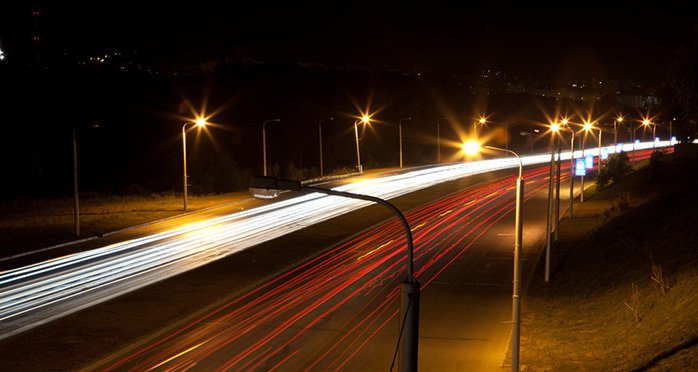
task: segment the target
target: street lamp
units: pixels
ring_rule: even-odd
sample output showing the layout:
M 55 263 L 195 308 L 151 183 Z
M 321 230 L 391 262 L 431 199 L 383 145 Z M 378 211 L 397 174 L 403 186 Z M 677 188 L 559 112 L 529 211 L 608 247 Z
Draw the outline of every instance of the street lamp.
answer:
M 265 177 L 267 175 L 267 171 L 266 158 L 267 158 L 266 153 L 266 140 L 265 127 L 267 123 L 272 122 L 280 122 L 280 119 L 271 119 L 273 120 L 268 120 L 263 122 L 263 169 Z
M 399 120 L 399 154 L 400 168 L 404 167 L 403 166 L 403 160 L 402 141 L 402 121 L 409 120 L 413 120 L 411 119 L 413 118 L 409 117 L 408 118 L 404 118 Z
M 586 136 L 588 132 L 589 132 L 593 129 L 593 125 L 589 122 L 588 121 L 584 123 L 584 128 L 585 132 L 583 138 L 581 146 L 582 146 L 582 158 L 585 162 L 586 167 L 585 148 Z M 584 175 L 582 175 L 581 178 L 580 203 L 584 203 Z M 600 153 L 600 141 L 599 143 L 599 155 Z M 600 129 L 599 128 L 599 133 L 601 133 Z M 601 136 L 601 134 L 598 135 Z M 599 158 L 600 160 L 600 155 Z
M 571 134 L 570 153 L 570 170 L 571 174 L 570 179 L 570 196 L 569 217 L 572 218 L 573 216 L 573 201 L 574 179 L 574 144 L 575 134 L 573 130 L 569 127 L 567 119 L 563 119 L 561 123 L 563 124 L 557 128 L 569 130 Z
M 440 164 L 441 160 L 440 141 L 440 121 L 443 120 L 449 120 L 447 119 L 449 118 L 445 117 L 437 120 L 437 164 Z
M 473 134 L 476 139 L 478 136 L 477 124 L 483 125 L 486 123 L 486 119 L 484 118 L 480 118 L 479 120 L 474 122 L 473 127 Z
M 650 122 L 650 121 L 646 119 L 643 121 L 643 125 L 646 127 L 652 125 L 652 133 L 653 133 L 652 137 L 653 147 L 653 151 L 655 148 L 655 142 L 656 128 L 656 124 Z
M 356 143 L 357 157 L 357 164 L 358 172 L 361 173 L 363 172 L 360 158 L 359 141 L 358 130 L 357 126 L 359 122 L 361 122 L 365 124 L 369 123 L 369 116 L 365 115 L 360 119 L 356 120 L 354 124 L 355 134 Z
M 553 204 L 553 192 L 555 156 L 554 157 L 555 149 L 556 136 L 560 128 L 559 124 L 553 123 L 550 128 L 553 133 L 553 139 L 551 145 L 551 154 L 548 197 L 548 207 L 546 225 L 546 244 L 545 267 L 545 273 L 544 278 L 545 282 L 549 282 L 550 276 L 551 237 L 551 231 L 552 223 L 551 223 Z M 558 197 L 559 195 L 559 178 L 558 180 L 557 187 Z M 557 232 L 557 224 L 555 229 Z M 558 159 L 558 165 L 559 163 L 559 157 Z M 559 204 L 558 209 L 559 211 Z
M 617 137 L 617 130 L 616 125 L 618 124 L 622 124 L 623 120 L 624 120 L 622 116 L 619 116 L 614 122 L 614 145 L 617 145 L 618 142 Z
M 322 134 L 321 125 L 324 120 L 331 121 L 335 119 L 331 117 L 326 119 L 320 120 L 320 121 L 318 125 L 319 131 L 319 144 L 320 164 L 320 176 L 324 178 L 323 165 L 322 142 Z
M 347 192 L 302 185 L 300 181 L 286 180 L 263 176 L 254 176 L 250 182 L 250 193 L 253 197 L 263 199 L 272 199 L 278 196 L 282 190 L 295 191 L 307 191 L 374 202 L 389 208 L 400 220 L 404 228 L 407 240 L 407 258 L 406 271 L 407 277 L 401 286 L 401 326 L 399 364 L 399 371 L 404 372 L 416 372 L 418 365 L 419 310 L 420 296 L 420 286 L 414 275 L 413 260 L 413 244 L 411 230 L 407 221 L 402 213 L 394 205 L 380 198 Z
M 182 127 L 183 158 L 183 207 L 184 211 L 187 211 L 188 205 L 187 206 L 188 198 L 188 180 L 187 171 L 186 148 L 186 126 L 190 124 L 196 124 L 200 128 L 206 125 L 207 123 L 204 118 L 200 118 L 192 122 L 185 123 Z
M 511 346 L 512 344 L 512 371 L 519 372 L 520 336 L 520 318 L 521 274 L 521 258 L 522 236 L 522 226 L 521 205 L 523 198 L 523 188 L 522 165 L 521 159 L 517 153 L 511 150 L 488 146 L 483 146 L 487 149 L 511 153 L 517 157 L 519 161 L 519 175 L 516 186 L 516 206 L 515 229 L 514 256 L 513 291 L 512 300 L 512 322 L 513 324 Z
M 635 131 L 640 127 L 635 128 L 634 126 L 632 129 L 632 164 L 634 167 L 635 163 L 635 155 L 636 145 L 635 140 L 636 142 L 636 138 Z
M 79 208 L 78 187 L 77 162 L 77 153 L 76 130 L 83 128 L 98 128 L 99 126 L 97 123 L 92 125 L 82 126 L 74 128 L 72 133 L 73 151 L 74 191 L 74 214 L 75 232 L 76 236 L 80 236 Z

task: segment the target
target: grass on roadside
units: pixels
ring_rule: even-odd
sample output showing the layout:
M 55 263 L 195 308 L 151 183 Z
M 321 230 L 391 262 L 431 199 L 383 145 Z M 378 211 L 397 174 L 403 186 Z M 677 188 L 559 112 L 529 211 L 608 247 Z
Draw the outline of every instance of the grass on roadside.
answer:
M 61 199 L 29 200 L 0 200 L 0 256 L 7 256 L 30 250 L 70 241 L 77 239 L 74 233 L 74 201 L 71 197 Z M 80 198 L 80 224 L 82 237 L 101 235 L 113 231 L 178 215 L 184 213 L 182 195 L 170 192 L 138 196 L 92 195 Z M 190 195 L 188 199 L 188 211 L 196 211 L 221 205 L 231 202 L 236 194 Z
M 549 284 L 544 284 L 539 274 L 535 276 L 523 300 L 522 315 L 521 363 L 525 371 L 686 371 L 686 363 L 698 363 L 698 297 L 698 241 L 696 231 L 698 227 L 698 192 L 694 191 L 697 184 L 694 174 L 697 162 L 675 161 L 668 156 L 656 166 L 640 169 L 623 181 L 592 194 L 582 204 L 575 204 L 575 218 L 561 220 L 559 246 L 553 248 L 553 276 Z

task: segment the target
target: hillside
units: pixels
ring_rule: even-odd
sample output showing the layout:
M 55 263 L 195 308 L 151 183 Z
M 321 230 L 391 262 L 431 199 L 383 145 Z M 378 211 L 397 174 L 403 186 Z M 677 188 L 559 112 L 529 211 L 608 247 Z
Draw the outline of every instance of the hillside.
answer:
M 552 278 L 548 284 L 543 282 L 542 261 L 522 302 L 522 318 L 521 362 L 523 371 L 698 371 L 698 259 L 698 197 L 697 180 L 698 162 L 664 155 L 653 165 L 645 164 L 623 181 L 591 194 L 583 204 L 576 203 L 574 217 L 561 220 L 559 244 L 553 248 Z

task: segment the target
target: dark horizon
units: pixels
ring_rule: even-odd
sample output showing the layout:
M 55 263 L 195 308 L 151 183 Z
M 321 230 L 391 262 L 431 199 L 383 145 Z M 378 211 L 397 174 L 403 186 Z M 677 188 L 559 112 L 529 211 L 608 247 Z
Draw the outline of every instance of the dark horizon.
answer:
M 632 79 L 652 83 L 663 77 L 663 69 L 676 49 L 694 38 L 693 26 L 697 18 L 680 6 L 668 5 L 664 2 L 650 5 L 621 2 L 583 5 L 549 4 L 538 2 L 521 3 L 500 1 L 483 4 L 433 5 L 419 2 L 368 4 L 363 2 L 335 3 L 306 2 L 299 4 L 274 3 L 236 4 L 202 9 L 152 5 L 100 7 L 41 5 L 11 11 L 6 14 L 10 19 L 0 30 L 0 36 L 8 53 L 30 47 L 25 41 L 34 32 L 31 12 L 36 8 L 40 13 L 40 28 L 42 46 L 56 57 L 66 53 L 79 54 L 138 51 L 141 56 L 160 64 L 194 64 L 233 55 L 236 49 L 245 51 L 252 59 L 268 62 L 301 62 L 327 64 L 349 64 L 381 70 L 396 69 L 406 72 L 430 72 L 445 75 L 473 75 L 484 69 L 498 70 L 526 79 L 549 81 L 560 79 Z

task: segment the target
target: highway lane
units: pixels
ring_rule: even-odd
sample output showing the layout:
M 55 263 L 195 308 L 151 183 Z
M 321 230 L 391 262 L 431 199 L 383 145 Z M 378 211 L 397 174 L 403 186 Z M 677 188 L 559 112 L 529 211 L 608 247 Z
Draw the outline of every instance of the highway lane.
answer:
M 7 337 L 81 309 L 199 266 L 303 227 L 364 206 L 366 202 L 359 202 L 328 196 L 304 195 L 250 210 L 186 225 L 148 236 L 142 237 L 0 273 L 0 337 Z M 500 169 L 515 166 L 515 158 L 416 169 L 411 172 L 385 175 L 371 179 L 364 179 L 339 186 L 340 190 L 369 194 L 387 199 L 438 183 L 492 169 Z M 527 164 L 549 161 L 549 156 L 524 158 Z
M 246 371 L 389 370 L 398 340 L 399 284 L 404 278 L 405 241 L 401 226 L 394 220 L 373 228 L 298 268 L 196 319 L 138 350 L 122 351 L 89 370 L 129 371 L 138 370 L 176 371 L 180 370 L 203 371 L 242 370 Z M 406 214 L 414 233 L 416 275 L 423 288 L 420 366 L 430 370 L 494 370 L 502 361 L 510 325 L 504 324 L 511 316 L 512 216 L 515 177 L 511 176 L 459 192 Z M 533 244 L 544 234 L 545 226 L 539 222 L 546 212 L 548 169 L 541 167 L 525 172 L 528 225 L 525 231 L 526 261 L 530 268 L 538 254 L 541 244 Z

